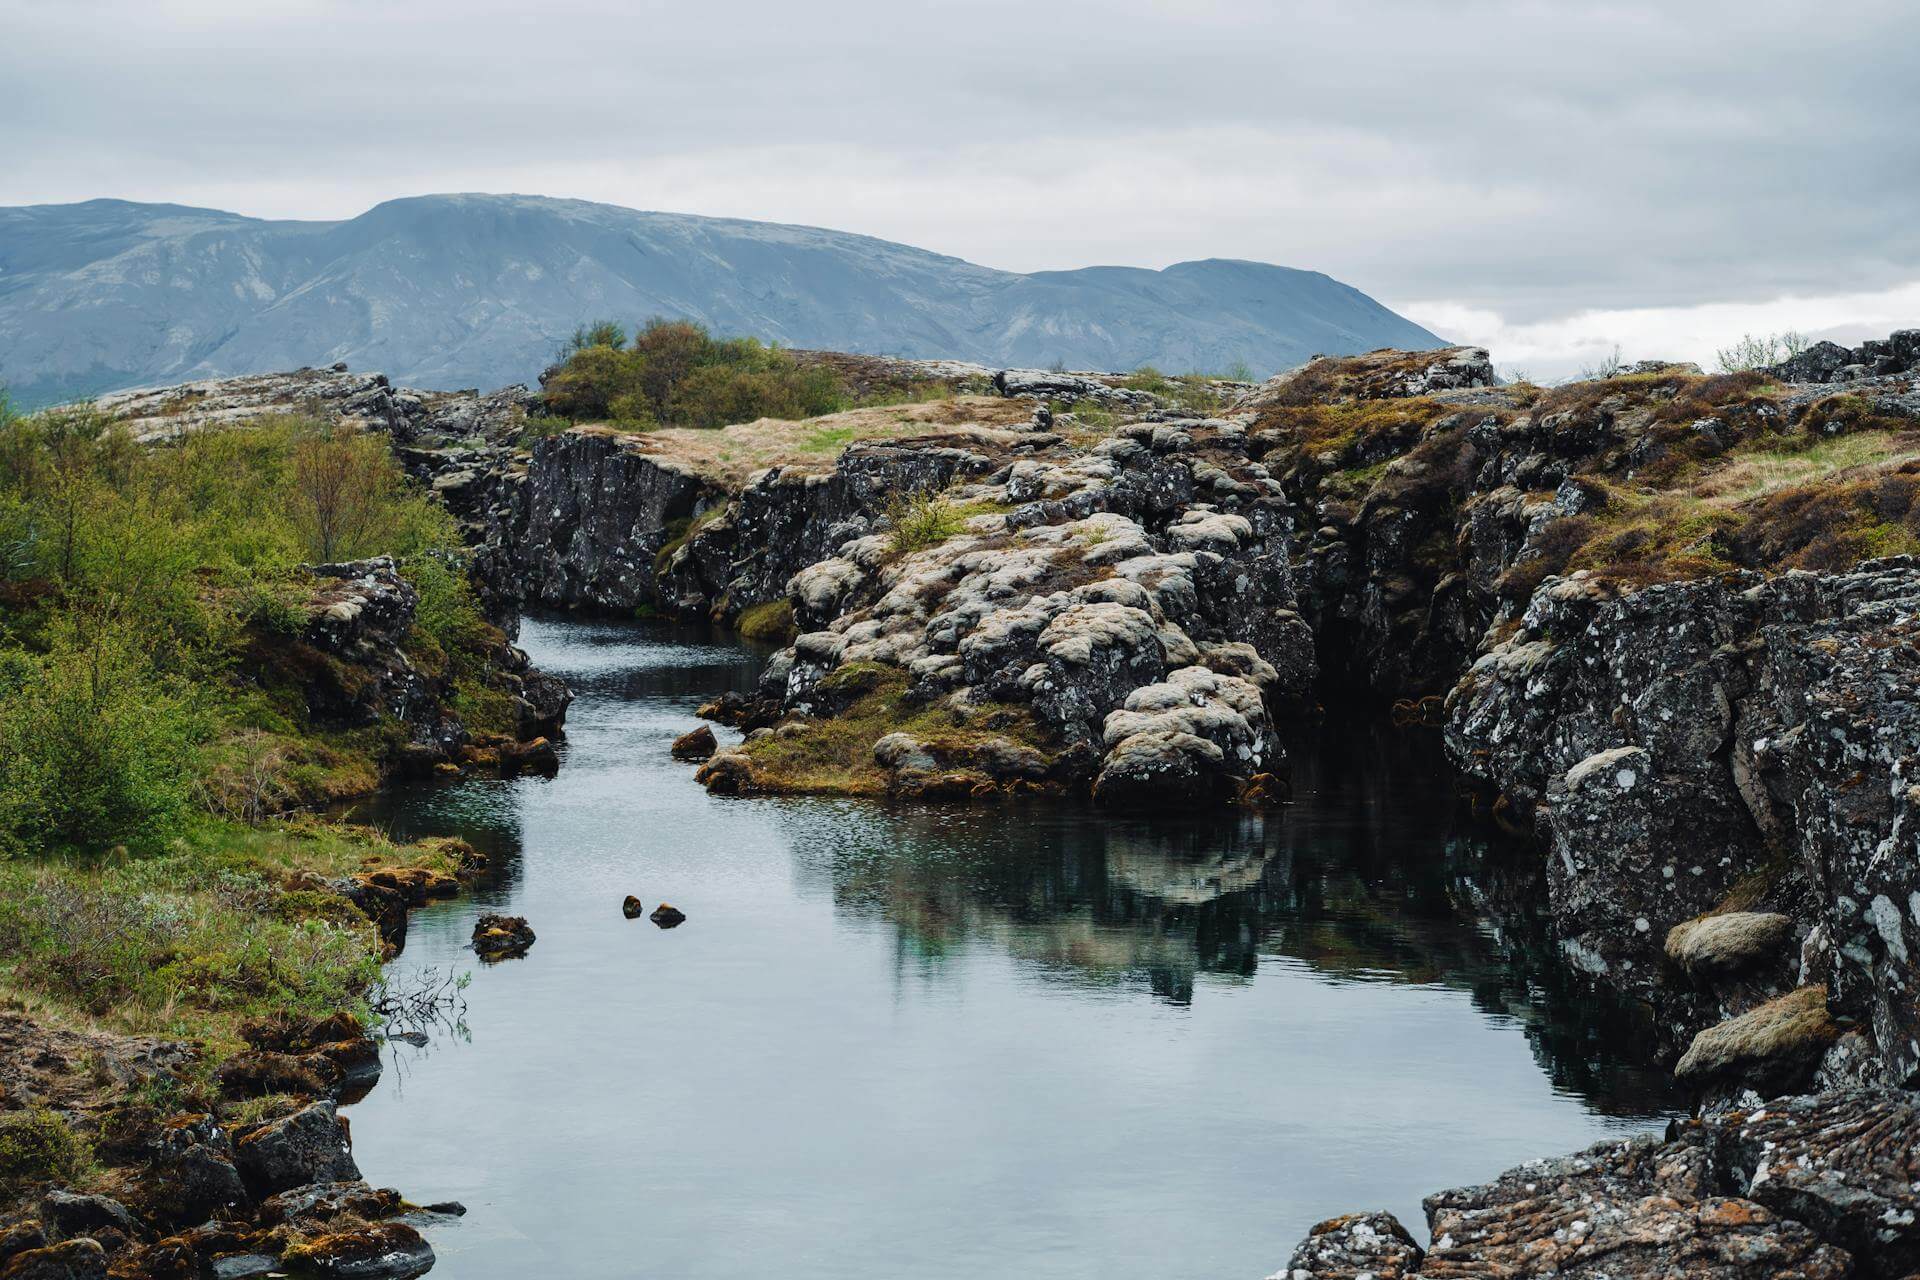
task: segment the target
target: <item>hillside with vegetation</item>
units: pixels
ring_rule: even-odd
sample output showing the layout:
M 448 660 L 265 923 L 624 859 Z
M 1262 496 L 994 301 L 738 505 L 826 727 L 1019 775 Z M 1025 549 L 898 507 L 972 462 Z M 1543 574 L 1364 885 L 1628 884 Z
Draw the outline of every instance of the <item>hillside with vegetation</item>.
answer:
M 548 767 L 565 693 L 528 668 L 476 606 L 452 517 L 404 473 L 385 438 L 334 420 L 279 414 L 143 446 L 116 419 L 86 407 L 0 417 L 0 1001 L 0 1097 L 0 1209 L 51 1184 L 111 1190 L 150 1224 L 193 1228 L 209 1210 L 208 1177 L 241 1209 L 266 1192 L 234 1144 L 375 1073 L 379 964 L 403 936 L 406 910 L 477 868 L 474 852 L 454 842 L 400 847 L 369 829 L 329 823 L 313 811 L 406 774 Z M 206 1140 L 169 1148 L 163 1130 L 182 1114 L 206 1113 Z M 117 1260 L 128 1275 L 173 1274 L 150 1249 Z M 274 1254 L 306 1238 L 289 1222 Z

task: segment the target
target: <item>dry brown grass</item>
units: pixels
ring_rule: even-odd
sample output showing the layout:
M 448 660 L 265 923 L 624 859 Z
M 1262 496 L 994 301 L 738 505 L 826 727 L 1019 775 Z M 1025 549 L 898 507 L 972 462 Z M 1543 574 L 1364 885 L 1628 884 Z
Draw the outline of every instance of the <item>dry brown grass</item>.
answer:
M 842 451 L 854 441 L 898 439 L 937 432 L 978 433 L 993 443 L 1014 443 L 1008 428 L 1027 424 L 1032 407 L 1024 401 L 978 396 L 964 396 L 912 404 L 855 409 L 805 420 L 766 419 L 720 428 L 665 428 L 626 435 L 647 452 L 670 459 L 729 488 L 737 488 L 753 473 L 773 465 L 828 470 Z M 579 429 L 613 433 L 615 428 L 596 426 Z

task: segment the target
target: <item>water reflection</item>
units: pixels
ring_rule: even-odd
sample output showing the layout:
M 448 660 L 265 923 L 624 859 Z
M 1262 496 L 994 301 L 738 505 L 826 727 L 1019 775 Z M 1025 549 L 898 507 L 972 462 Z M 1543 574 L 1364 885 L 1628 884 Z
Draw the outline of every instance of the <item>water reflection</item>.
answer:
M 1342 734 L 1323 730 L 1294 744 L 1302 804 L 1288 810 L 1145 822 L 1050 808 L 927 810 L 846 805 L 837 823 L 796 822 L 791 847 L 802 885 L 827 891 L 843 916 L 886 921 L 896 932 L 896 962 L 903 976 L 933 980 L 964 944 L 992 944 L 1053 983 L 1142 992 L 1180 1006 L 1195 1001 L 1197 975 L 1249 979 L 1265 958 L 1299 960 L 1327 981 L 1432 984 L 1463 990 L 1487 1014 L 1520 1021 L 1550 1077 L 1610 1113 L 1633 1115 L 1680 1102 L 1666 1075 L 1640 1057 L 1642 1010 L 1592 991 L 1560 963 L 1537 914 L 1545 893 L 1536 853 L 1477 831 L 1458 803 L 1432 736 L 1385 731 Z
M 1295 744 L 1297 805 L 1282 811 L 1161 820 L 1115 819 L 1060 805 L 939 809 L 814 799 L 708 797 L 665 752 L 700 700 L 752 682 L 760 657 L 700 628 L 534 622 L 526 644 L 578 690 L 559 778 L 480 781 L 392 794 L 360 810 L 401 836 L 460 833 L 495 857 L 476 894 L 417 914 L 401 968 L 472 964 L 465 940 L 480 910 L 526 913 L 541 936 L 528 959 L 478 971 L 468 992 L 471 1039 L 391 1046 L 397 1072 L 356 1109 L 357 1153 L 370 1176 L 424 1198 L 462 1198 L 474 1212 L 435 1238 L 452 1275 L 888 1276 L 1137 1276 L 1266 1274 L 1313 1220 L 1361 1204 L 1384 1204 L 1417 1221 L 1417 1195 L 1655 1119 L 1678 1104 L 1662 1076 L 1635 1059 L 1634 1013 L 1576 986 L 1537 927 L 1538 855 L 1493 846 L 1459 809 L 1432 738 L 1327 725 Z M 687 908 L 690 922 L 669 934 L 619 916 L 627 891 Z
M 767 811 L 786 837 L 800 887 L 829 894 L 837 914 L 885 923 L 895 930 L 895 965 L 902 980 L 935 981 L 963 945 L 992 944 L 1049 982 L 1147 994 L 1178 1006 L 1194 1001 L 1196 975 L 1251 978 L 1264 957 L 1297 960 L 1328 981 L 1430 984 L 1466 991 L 1480 1011 L 1520 1023 L 1549 1078 L 1609 1114 L 1642 1115 L 1685 1106 L 1668 1075 L 1644 1058 L 1644 1010 L 1595 989 L 1561 962 L 1544 929 L 1545 884 L 1537 853 L 1471 819 L 1434 733 L 1351 721 L 1307 727 L 1290 742 L 1298 803 L 1283 810 L 1134 818 L 1047 803 L 994 808 L 903 806 L 829 799 L 719 801 Z M 567 758 L 641 703 L 698 704 L 727 689 L 750 689 L 765 655 L 704 624 L 664 623 L 633 625 L 552 620 L 530 624 L 543 664 L 564 673 L 577 692 L 570 741 L 561 748 L 569 782 L 592 789 L 591 772 L 624 762 Z M 485 910 L 510 905 L 521 877 L 527 790 L 542 780 L 478 780 L 452 788 L 424 786 L 385 794 L 349 811 L 405 837 L 458 832 L 490 856 L 472 899 Z

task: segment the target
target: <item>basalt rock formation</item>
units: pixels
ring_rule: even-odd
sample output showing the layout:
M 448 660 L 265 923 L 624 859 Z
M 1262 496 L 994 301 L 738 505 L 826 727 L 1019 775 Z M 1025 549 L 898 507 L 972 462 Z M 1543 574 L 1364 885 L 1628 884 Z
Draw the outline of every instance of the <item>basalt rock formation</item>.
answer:
M 1375 1212 L 1334 1219 L 1315 1227 L 1279 1275 L 1294 1280 L 1361 1277 L 1566 1276 L 1632 1280 L 1682 1277 L 1719 1280 L 1763 1280 L 1909 1276 L 1920 1259 L 1920 1228 L 1915 1227 L 1913 1182 L 1920 1169 L 1920 1114 L 1913 1094 L 1863 1089 L 1811 1097 L 1791 1097 L 1672 1126 L 1664 1140 L 1644 1137 L 1604 1142 L 1576 1155 L 1524 1164 L 1486 1185 L 1438 1192 L 1424 1201 L 1432 1242 L 1423 1249 L 1391 1214 Z
M 1331 414 L 1317 400 L 1268 402 L 1292 495 L 1317 502 L 1324 521 L 1301 565 L 1303 596 L 1324 640 L 1334 619 L 1365 656 L 1354 677 L 1381 693 L 1434 695 L 1467 666 L 1443 705 L 1449 754 L 1509 826 L 1533 831 L 1545 850 L 1551 923 L 1563 955 L 1592 980 L 1643 1000 L 1704 1117 L 1659 1143 L 1613 1144 L 1427 1200 L 1433 1244 L 1411 1251 L 1398 1224 L 1369 1215 L 1322 1224 L 1294 1257 L 1292 1276 L 1357 1275 L 1377 1262 L 1401 1275 L 1906 1276 L 1914 1270 L 1916 1086 L 1920 1086 L 1920 878 L 1910 792 L 1920 741 L 1913 705 L 1920 560 L 1876 553 L 1919 549 L 1920 398 L 1915 397 L 1920 338 L 1910 331 L 1852 353 L 1814 350 L 1766 374 L 1705 376 L 1661 368 L 1539 394 L 1499 387 L 1457 416 L 1438 407 Z M 1405 647 L 1431 659 L 1397 670 L 1381 660 Z M 1306 442 L 1346 426 L 1318 455 Z M 1341 361 L 1329 380 L 1367 374 Z
M 558 733 L 572 695 L 562 682 L 532 668 L 525 652 L 501 639 L 486 678 L 493 693 L 505 699 L 510 710 L 510 730 L 481 733 L 470 729 L 456 710 L 450 674 L 423 666 L 412 641 L 418 597 L 390 557 L 375 559 L 310 567 L 314 590 L 301 607 L 298 633 L 289 635 L 261 628 L 250 643 L 257 676 L 269 682 L 286 682 L 298 687 L 312 724 L 321 728 L 385 727 L 392 739 L 380 763 L 388 773 L 419 774 L 477 767 L 511 772 L 545 772 L 552 749 L 545 736 Z

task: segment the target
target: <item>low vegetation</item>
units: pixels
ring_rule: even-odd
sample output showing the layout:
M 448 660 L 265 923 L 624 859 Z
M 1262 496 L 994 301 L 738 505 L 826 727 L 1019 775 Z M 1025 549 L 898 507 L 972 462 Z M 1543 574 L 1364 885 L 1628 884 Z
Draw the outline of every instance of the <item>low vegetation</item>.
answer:
M 1234 396 L 1228 382 L 1252 382 L 1251 372 L 1242 364 L 1222 376 L 1199 373 L 1169 376 L 1150 365 L 1143 365 L 1121 383 L 1123 388 L 1150 393 L 1183 411 L 1204 415 L 1214 413 L 1226 407 Z
M 804 365 L 789 354 L 751 338 L 719 339 L 694 322 L 656 319 L 643 326 L 629 341 L 622 327 L 605 321 L 578 331 L 558 366 L 543 379 L 543 400 L 549 414 L 574 421 L 608 421 L 635 427 L 668 426 L 707 428 L 771 417 L 798 419 L 826 414 L 850 406 L 845 389 L 829 368 Z
M 984 704 L 958 711 L 946 704 L 918 704 L 906 697 L 906 673 L 895 667 L 870 661 L 840 665 L 821 682 L 820 694 L 843 707 L 836 715 L 815 717 L 755 739 L 746 745 L 757 784 L 776 794 L 884 795 L 891 778 L 874 760 L 874 745 L 888 733 L 905 733 L 923 743 L 937 758 L 957 758 L 998 738 L 1052 753 L 1058 749 L 1025 706 Z
M 839 454 L 856 441 L 884 441 L 952 431 L 995 430 L 1025 426 L 1032 408 L 1025 402 L 994 397 L 961 396 L 923 400 L 908 404 L 863 407 L 798 421 L 770 417 L 717 428 L 659 428 L 647 430 L 643 438 L 647 450 L 680 463 L 728 489 L 738 489 L 753 473 L 772 466 L 817 470 L 830 469 Z
M 782 644 L 791 642 L 795 634 L 792 604 L 783 599 L 748 607 L 741 612 L 735 623 L 736 630 L 745 639 L 756 642 Z
M 381 440 L 294 417 L 190 434 L 166 446 L 136 447 L 111 423 L 82 408 L 0 423 L 0 851 L 93 854 L 121 845 L 140 855 L 160 852 L 198 810 L 247 815 L 368 788 L 390 743 L 382 726 L 327 731 L 310 722 L 305 689 L 325 657 L 297 642 L 312 581 L 300 564 L 395 552 L 420 595 L 412 657 L 424 671 L 449 675 L 478 722 L 501 713 L 478 676 L 499 635 L 484 623 L 457 564 L 458 538 L 444 509 L 407 482 Z
M 7 1204 L 40 1185 L 78 1180 L 93 1164 L 90 1146 L 59 1113 L 45 1107 L 32 1107 L 24 1110 L 0 1112 L 0 1205 Z
M 346 1013 L 364 1018 L 383 950 L 377 929 L 328 882 L 395 864 L 451 869 L 448 849 L 396 846 L 372 831 L 284 817 L 290 807 L 374 786 L 399 730 L 389 723 L 331 728 L 315 720 L 307 693 L 313 682 L 368 680 L 304 642 L 315 581 L 302 564 L 393 552 L 420 598 L 407 659 L 419 670 L 449 677 L 460 713 L 480 725 L 512 713 L 481 678 L 501 637 L 483 621 L 464 578 L 450 517 L 404 477 L 383 440 L 295 416 L 192 432 L 164 445 L 136 446 L 116 424 L 83 407 L 24 418 L 0 413 L 0 1001 L 41 1025 L 107 1036 L 148 1033 L 200 1044 L 203 1074 L 241 1045 L 244 1022 Z M 0 1204 L 41 1183 L 86 1181 L 87 1139 L 52 1112 L 0 1111 Z M 111 1095 L 127 1086 L 105 1079 L 73 1086 Z
M 1263 406 L 1253 429 L 1268 462 L 1302 500 L 1342 504 L 1355 517 L 1370 505 L 1422 512 L 1411 563 L 1431 584 L 1462 568 L 1462 507 L 1488 486 L 1472 472 L 1468 429 L 1525 432 L 1544 456 L 1576 456 L 1575 480 L 1584 492 L 1579 514 L 1554 518 L 1499 584 L 1509 598 L 1522 599 L 1550 575 L 1579 570 L 1636 586 L 1743 569 L 1841 570 L 1865 558 L 1920 552 L 1920 432 L 1910 420 L 1886 414 L 1858 393 L 1789 401 L 1786 388 L 1755 365 L 1777 362 L 1798 339 L 1760 339 L 1721 373 L 1703 376 L 1678 365 L 1543 388 L 1508 384 L 1496 398 L 1376 398 L 1377 388 L 1401 371 L 1392 353 L 1310 365 Z
M 16 1004 L 68 1023 L 78 1018 L 117 1032 L 195 1039 L 217 1050 L 239 1046 L 238 1028 L 247 1021 L 284 1016 L 318 1019 L 346 1009 L 365 1016 L 364 995 L 377 976 L 382 947 L 372 924 L 344 898 L 315 887 L 317 880 L 402 865 L 449 873 L 456 869 L 449 845 L 397 846 L 372 830 L 313 821 L 275 822 L 252 828 L 200 818 L 161 855 L 80 860 L 15 860 L 0 864 L 0 985 Z

